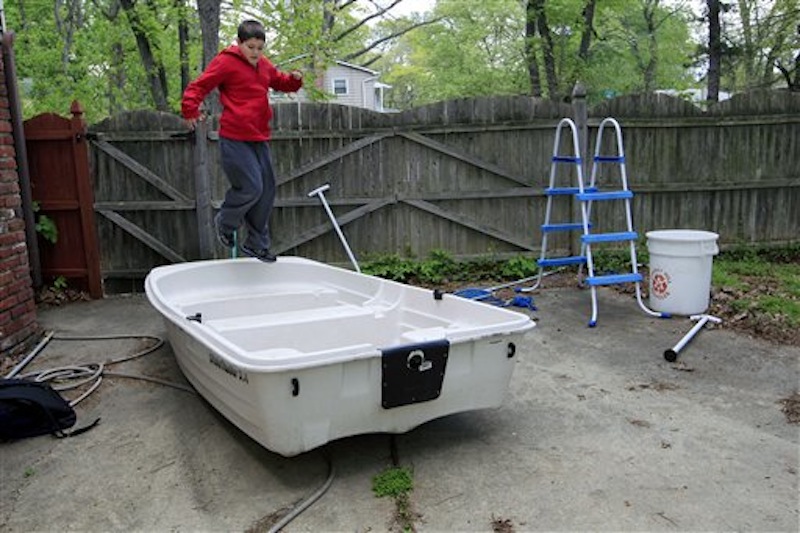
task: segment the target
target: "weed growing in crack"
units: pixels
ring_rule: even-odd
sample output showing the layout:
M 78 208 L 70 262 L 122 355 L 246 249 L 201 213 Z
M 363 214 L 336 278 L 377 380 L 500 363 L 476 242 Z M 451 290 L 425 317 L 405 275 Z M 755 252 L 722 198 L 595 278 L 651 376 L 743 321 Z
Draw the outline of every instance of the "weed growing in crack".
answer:
M 413 511 L 409 496 L 413 488 L 413 476 L 411 470 L 406 467 L 391 467 L 374 477 L 372 487 L 373 491 L 377 497 L 392 497 L 395 501 L 395 510 L 394 521 L 403 532 L 416 532 L 414 522 L 419 516 Z

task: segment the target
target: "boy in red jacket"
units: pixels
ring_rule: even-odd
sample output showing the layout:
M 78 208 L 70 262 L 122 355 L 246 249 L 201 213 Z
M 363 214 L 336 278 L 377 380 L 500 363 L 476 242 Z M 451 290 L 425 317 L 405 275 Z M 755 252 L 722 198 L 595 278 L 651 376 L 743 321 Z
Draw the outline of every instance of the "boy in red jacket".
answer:
M 204 72 L 187 86 L 182 98 L 182 113 L 190 128 L 194 128 L 200 117 L 199 107 L 203 100 L 213 89 L 218 87 L 223 110 L 220 117 L 219 140 L 222 167 L 231 185 L 215 218 L 216 231 L 219 240 L 227 249 L 236 246 L 234 234 L 244 221 L 247 231 L 247 239 L 240 247 L 243 253 L 266 262 L 273 262 L 277 259 L 270 249 L 269 219 L 274 205 L 276 186 L 269 144 L 271 111 L 267 92 L 271 88 L 284 92 L 295 92 L 303 86 L 302 75 L 299 71 L 281 72 L 263 55 L 265 32 L 263 25 L 255 20 L 246 20 L 238 26 L 237 43 L 223 50 L 209 63 Z

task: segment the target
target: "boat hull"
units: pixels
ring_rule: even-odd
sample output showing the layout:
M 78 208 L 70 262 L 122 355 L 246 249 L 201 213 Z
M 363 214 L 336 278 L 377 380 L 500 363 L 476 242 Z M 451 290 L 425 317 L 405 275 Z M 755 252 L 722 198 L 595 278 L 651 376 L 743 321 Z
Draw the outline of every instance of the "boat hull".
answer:
M 297 455 L 341 437 L 374 432 L 402 433 L 430 420 L 458 412 L 501 406 L 517 359 L 517 347 L 534 324 L 527 315 L 449 295 L 363 275 L 300 258 L 283 258 L 272 266 L 247 259 L 190 263 L 155 268 L 146 281 L 147 298 L 164 315 L 168 338 L 182 372 L 203 397 L 235 425 L 266 448 L 285 456 Z

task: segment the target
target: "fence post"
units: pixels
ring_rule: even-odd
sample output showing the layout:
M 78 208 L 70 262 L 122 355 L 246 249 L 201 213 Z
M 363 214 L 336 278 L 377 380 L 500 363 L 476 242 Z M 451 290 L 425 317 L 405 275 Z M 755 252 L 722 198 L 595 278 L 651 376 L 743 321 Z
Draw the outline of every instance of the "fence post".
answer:
M 212 226 L 210 180 L 207 166 L 208 138 L 206 121 L 198 121 L 195 126 L 194 135 L 193 155 L 196 198 L 196 213 L 198 232 L 198 243 L 200 258 L 209 259 L 214 257 L 213 241 L 212 234 L 213 230 Z
M 70 109 L 71 118 L 69 125 L 71 137 L 72 160 L 77 199 L 79 204 L 78 213 L 82 235 L 84 240 L 83 247 L 87 286 L 92 298 L 99 299 L 103 298 L 102 277 L 100 263 L 100 256 L 94 208 L 94 195 L 89 160 L 89 148 L 87 142 L 87 126 L 83 118 L 83 108 L 77 100 L 73 100 Z
M 586 99 L 586 88 L 579 80 L 573 88 L 572 97 L 572 103 L 575 123 L 578 131 L 579 149 L 579 154 L 582 159 L 582 167 L 585 177 L 589 169 L 588 164 L 588 154 L 589 156 L 588 145 L 589 141 L 588 134 L 588 111 Z

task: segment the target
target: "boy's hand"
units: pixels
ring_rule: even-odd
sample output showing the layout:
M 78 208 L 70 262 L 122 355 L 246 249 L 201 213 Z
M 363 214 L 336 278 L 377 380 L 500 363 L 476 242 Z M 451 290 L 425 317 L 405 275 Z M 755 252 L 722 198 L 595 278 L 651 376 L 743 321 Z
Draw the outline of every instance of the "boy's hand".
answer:
M 294 79 L 301 80 L 303 79 L 303 75 L 301 71 L 297 70 L 294 70 L 290 72 L 290 74 Z
M 199 117 L 195 118 L 188 119 L 184 119 L 185 122 L 190 131 L 194 131 L 196 128 L 197 123 L 203 121 L 205 117 L 201 114 Z

